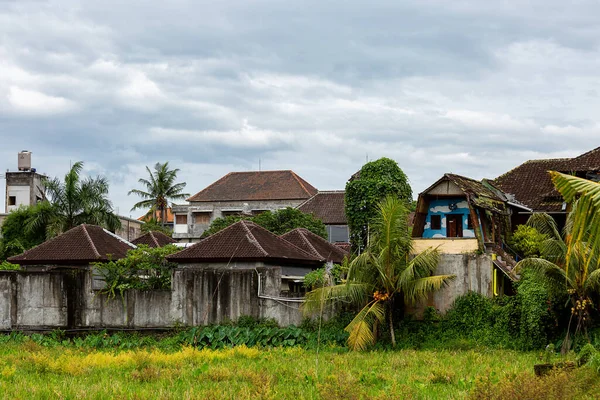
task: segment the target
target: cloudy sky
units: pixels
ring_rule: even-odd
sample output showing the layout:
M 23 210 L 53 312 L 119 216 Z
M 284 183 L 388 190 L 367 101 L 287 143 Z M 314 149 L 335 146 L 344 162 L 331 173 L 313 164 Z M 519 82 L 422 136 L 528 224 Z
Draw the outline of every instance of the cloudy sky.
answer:
M 526 2 L 456 1 L 248 1 L 52 1 L 0 0 L 0 170 L 16 169 L 17 152 L 25 148 L 33 152 L 33 167 L 52 176 L 64 175 L 71 161 L 84 160 L 87 174 L 105 174 L 111 181 L 111 198 L 121 214 L 127 215 L 136 198 L 126 196 L 148 165 L 169 160 L 193 194 L 230 171 L 257 170 L 261 159 L 262 169 L 292 169 L 319 189 L 342 189 L 348 177 L 368 159 L 385 156 L 395 159 L 411 180 L 415 195 L 447 171 L 478 178 L 495 177 L 528 159 L 577 155 L 600 145 L 599 109 L 600 77 L 600 5 L 595 1 L 530 0 Z

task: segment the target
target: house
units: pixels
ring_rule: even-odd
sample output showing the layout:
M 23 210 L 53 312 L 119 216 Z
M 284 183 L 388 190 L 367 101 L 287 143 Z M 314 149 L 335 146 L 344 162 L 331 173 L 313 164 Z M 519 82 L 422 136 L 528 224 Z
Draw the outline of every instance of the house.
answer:
M 457 296 L 474 291 L 489 297 L 512 292 L 511 281 L 518 279 L 512 270 L 516 262 L 504 249 L 505 239 L 511 230 L 511 215 L 521 211 L 531 212 L 529 208 L 519 203 L 504 193 L 487 180 L 479 181 L 455 174 L 445 174 L 441 178 L 423 192 L 419 194 L 412 233 L 414 253 L 419 253 L 429 248 L 437 248 L 441 254 L 441 259 L 435 274 L 454 274 L 457 278 L 449 286 L 433 295 L 431 305 L 442 311 L 446 310 Z
M 521 211 L 513 220 L 514 225 L 524 224 L 532 212 L 544 212 L 552 215 L 561 228 L 566 222 L 567 206 L 559 192 L 555 189 L 548 172 L 552 170 L 565 173 L 592 180 L 600 181 L 600 147 L 576 157 L 572 158 L 550 159 L 530 160 L 501 175 L 494 180 L 494 185 L 506 193 L 514 196 L 516 200 L 528 207 L 532 211 Z
M 5 174 L 6 183 L 5 202 L 5 213 L 15 210 L 21 206 L 29 206 L 34 205 L 46 199 L 45 192 L 44 181 L 47 177 L 36 172 L 36 169 L 31 167 L 31 152 L 24 150 L 18 153 L 18 171 L 7 171 Z
M 142 245 L 146 245 L 152 248 L 164 247 L 166 245 L 175 243 L 176 241 L 170 237 L 161 232 L 151 231 L 143 235 L 132 241 L 132 244 L 137 245 L 135 246 Z
M 137 219 L 130 218 L 125 216 L 117 215 L 121 223 L 121 227 L 114 232 L 118 236 L 123 239 L 127 241 L 131 241 L 136 239 L 142 235 L 142 231 L 141 229 L 144 223 L 144 222 Z
M 126 256 L 127 252 L 135 247 L 135 246 L 103 228 L 95 225 L 82 224 L 71 229 L 64 233 L 20 254 L 9 258 L 8 261 L 24 266 L 39 266 L 52 267 L 56 266 L 85 267 L 95 262 L 104 262 L 121 259 Z
M 349 231 L 348 224 L 345 212 L 345 191 L 341 190 L 335 191 L 320 191 L 309 199 L 302 203 L 297 208 L 304 213 L 311 214 L 322 221 L 326 226 L 329 242 L 334 243 L 349 243 Z
M 237 214 L 256 215 L 266 211 L 273 211 L 289 207 L 296 207 L 316 194 L 318 190 L 291 170 L 265 171 L 233 172 L 226 175 L 196 194 L 187 199 L 189 205 L 173 205 L 172 209 L 175 219 L 173 238 L 182 241 L 196 242 L 215 219 Z
M 340 247 L 330 243 L 326 240 L 310 231 L 304 228 L 296 228 L 280 236 L 280 237 L 320 259 L 335 263 L 340 264 L 350 255 Z

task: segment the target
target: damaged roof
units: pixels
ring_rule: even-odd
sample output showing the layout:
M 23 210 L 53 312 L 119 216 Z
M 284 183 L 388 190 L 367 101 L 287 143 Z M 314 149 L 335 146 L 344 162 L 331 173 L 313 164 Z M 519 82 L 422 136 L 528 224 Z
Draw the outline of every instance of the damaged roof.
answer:
M 190 202 L 238 201 L 267 200 L 301 200 L 308 199 L 316 194 L 319 191 L 291 170 L 284 170 L 280 171 L 265 171 L 233 172 L 226 175 L 196 194 L 186 200 Z
M 347 225 L 347 219 L 345 213 L 345 191 L 341 190 L 339 191 L 323 191 L 319 192 L 298 207 L 297 208 L 304 213 L 311 214 L 320 219 L 325 225 Z
M 262 261 L 287 265 L 302 264 L 310 264 L 319 265 L 325 262 L 324 258 L 306 252 L 298 247 L 250 221 L 242 220 L 214 234 L 186 249 L 166 257 L 171 261 L 181 263 L 206 262 L 253 261 Z
M 11 257 L 7 260 L 22 265 L 85 265 L 95 262 L 104 262 L 124 258 L 127 252 L 135 247 L 135 246 L 99 226 L 82 224 L 19 255 Z
M 176 241 L 162 232 L 151 231 L 139 237 L 131 242 L 133 244 L 137 246 L 141 244 L 146 245 L 152 248 L 163 247 L 169 244 L 175 243 Z
M 348 253 L 341 248 L 328 242 L 328 241 L 304 228 L 297 228 L 279 236 L 282 238 L 309 253 L 319 258 L 327 261 L 331 261 L 338 264 L 343 262 L 344 258 L 348 256 Z

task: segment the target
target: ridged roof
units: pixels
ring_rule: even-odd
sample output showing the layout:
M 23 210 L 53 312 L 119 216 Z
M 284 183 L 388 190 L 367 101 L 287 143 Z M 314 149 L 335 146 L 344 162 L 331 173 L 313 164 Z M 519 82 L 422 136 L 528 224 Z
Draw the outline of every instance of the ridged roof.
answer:
M 42 265 L 46 264 L 57 265 L 86 265 L 92 262 L 98 262 L 121 259 L 126 256 L 127 252 L 136 246 L 126 241 L 98 226 L 82 224 L 19 255 L 11 257 L 7 260 L 22 265 Z
M 308 253 L 256 224 L 250 221 L 242 220 L 214 234 L 186 249 L 166 257 L 171 261 L 179 263 L 207 262 L 252 261 L 263 261 L 289 265 L 300 264 L 309 264 L 318 265 L 323 263 L 324 259 Z
M 270 200 L 301 200 L 310 198 L 319 191 L 291 170 L 284 170 L 282 171 L 267 171 L 233 172 L 226 175 L 196 194 L 186 200 L 192 202 L 235 201 Z
M 152 248 L 163 247 L 169 244 L 175 243 L 176 241 L 170 237 L 161 232 L 155 232 L 151 231 L 143 235 L 132 241 L 132 244 L 137 245 L 144 244 L 142 245 L 147 245 Z
M 336 263 L 341 263 L 348 254 L 348 253 L 339 247 L 328 242 L 328 241 L 304 228 L 297 228 L 279 236 L 282 238 L 309 253 L 319 258 Z
M 299 210 L 305 213 L 312 214 L 321 220 L 325 225 L 347 225 L 347 219 L 345 213 L 345 191 L 341 190 L 339 191 L 325 191 L 319 192 L 298 207 Z

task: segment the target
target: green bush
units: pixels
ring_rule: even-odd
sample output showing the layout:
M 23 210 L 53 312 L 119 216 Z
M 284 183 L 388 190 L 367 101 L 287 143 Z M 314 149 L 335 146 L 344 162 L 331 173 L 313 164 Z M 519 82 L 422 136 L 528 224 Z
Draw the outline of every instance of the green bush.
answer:
M 20 265 L 11 263 L 7 261 L 4 261 L 0 263 L 0 270 L 17 270 L 15 271 L 22 270 L 22 269 Z
M 541 250 L 541 244 L 549 237 L 541 233 L 533 227 L 526 225 L 519 225 L 513 234 L 509 244 L 512 248 L 515 251 L 520 255 L 526 258 L 535 257 L 539 257 Z

